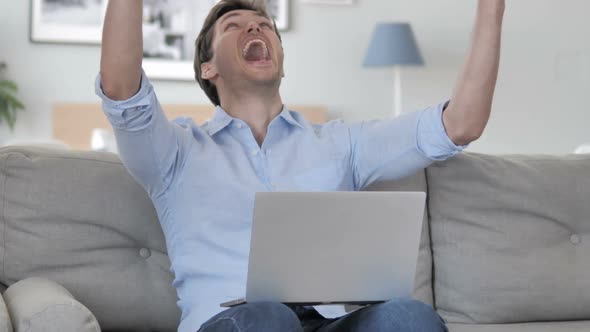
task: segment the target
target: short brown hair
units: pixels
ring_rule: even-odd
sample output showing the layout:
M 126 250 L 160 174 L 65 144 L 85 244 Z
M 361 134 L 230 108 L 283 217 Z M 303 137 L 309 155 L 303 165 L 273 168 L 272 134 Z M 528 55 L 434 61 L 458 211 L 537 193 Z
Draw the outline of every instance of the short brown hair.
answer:
M 194 65 L 195 77 L 200 86 L 214 105 L 220 105 L 220 99 L 215 85 L 208 80 L 201 79 L 201 64 L 209 61 L 213 58 L 212 43 L 214 35 L 214 27 L 217 20 L 224 15 L 229 12 L 237 10 L 250 10 L 261 14 L 269 18 L 273 21 L 274 29 L 280 41 L 281 37 L 276 26 L 276 22 L 269 16 L 264 3 L 260 0 L 222 0 L 211 9 L 197 38 L 195 44 L 196 48 L 195 52 Z

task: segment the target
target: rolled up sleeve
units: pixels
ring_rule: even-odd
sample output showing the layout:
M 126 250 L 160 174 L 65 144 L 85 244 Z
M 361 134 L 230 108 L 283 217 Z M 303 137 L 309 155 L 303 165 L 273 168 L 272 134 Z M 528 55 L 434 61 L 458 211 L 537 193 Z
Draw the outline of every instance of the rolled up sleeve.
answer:
M 377 181 L 394 180 L 409 176 L 428 166 L 433 162 L 451 157 L 463 150 L 466 146 L 456 146 L 447 135 L 442 122 L 442 114 L 445 103 L 441 103 L 437 106 L 414 112 L 406 113 L 399 117 L 392 119 L 362 122 L 351 126 L 349 130 L 351 151 L 351 161 L 354 178 L 355 189 L 359 190 Z
M 101 98 L 103 105 L 103 110 L 114 129 L 127 130 L 131 131 L 144 129 L 149 122 L 154 108 L 157 104 L 157 99 L 154 92 L 153 87 L 147 78 L 144 72 L 142 71 L 141 85 L 139 91 L 133 96 L 126 100 L 118 101 L 113 100 L 106 96 L 102 88 L 102 79 L 100 73 L 97 77 L 95 83 L 95 93 Z
M 444 127 L 442 114 L 449 102 L 448 101 L 438 105 L 435 107 L 424 110 L 419 119 L 417 133 L 417 143 L 419 148 L 424 154 L 428 158 L 434 161 L 444 160 L 449 158 L 464 150 L 468 145 L 456 145 L 449 137 Z
M 116 101 L 109 98 L 103 93 L 101 77 L 99 73 L 95 83 L 96 94 L 103 100 L 103 110 L 114 130 L 120 157 L 128 171 L 151 196 L 163 194 L 177 176 L 193 143 L 192 129 L 189 123 L 182 125 L 168 121 L 161 107 L 151 84 L 143 71 L 140 90 L 133 96 L 126 100 Z

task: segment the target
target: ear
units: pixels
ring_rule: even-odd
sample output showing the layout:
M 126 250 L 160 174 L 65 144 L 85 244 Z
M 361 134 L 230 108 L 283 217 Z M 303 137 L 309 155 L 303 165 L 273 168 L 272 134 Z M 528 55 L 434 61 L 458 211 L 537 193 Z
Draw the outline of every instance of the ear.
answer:
M 210 62 L 206 62 L 201 64 L 201 78 L 205 80 L 210 80 L 214 78 L 218 73 L 216 68 L 215 65 Z

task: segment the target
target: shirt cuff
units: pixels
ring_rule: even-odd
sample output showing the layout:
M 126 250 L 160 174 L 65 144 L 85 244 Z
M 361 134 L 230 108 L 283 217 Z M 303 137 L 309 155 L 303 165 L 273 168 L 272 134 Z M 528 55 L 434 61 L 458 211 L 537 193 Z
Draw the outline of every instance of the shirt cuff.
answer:
M 95 82 L 95 93 L 102 99 L 103 107 L 105 114 L 113 126 L 119 128 L 125 128 L 127 120 L 125 116 L 125 111 L 129 109 L 135 109 L 137 110 L 146 109 L 153 104 L 154 98 L 154 91 L 152 86 L 144 71 L 142 69 L 140 88 L 138 92 L 128 99 L 119 101 L 113 100 L 106 96 L 102 88 L 102 78 L 99 72 Z
M 417 140 L 419 149 L 429 158 L 433 160 L 445 160 L 463 151 L 469 145 L 456 145 L 449 137 L 444 127 L 442 114 L 445 108 L 448 104 L 449 100 L 435 107 L 429 108 L 423 111 L 418 121 L 418 136 Z

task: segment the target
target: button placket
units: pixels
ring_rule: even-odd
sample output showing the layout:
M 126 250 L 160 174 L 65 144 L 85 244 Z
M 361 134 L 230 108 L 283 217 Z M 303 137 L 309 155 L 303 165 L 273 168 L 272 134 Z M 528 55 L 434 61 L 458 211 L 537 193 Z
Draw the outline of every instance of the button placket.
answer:
M 273 179 L 271 175 L 270 166 L 270 162 L 268 157 L 269 149 L 264 149 L 263 153 L 266 158 L 262 158 L 264 159 L 264 166 L 268 189 L 272 191 L 276 191 L 277 190 L 277 186 Z

